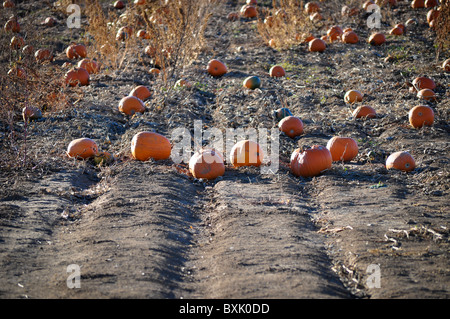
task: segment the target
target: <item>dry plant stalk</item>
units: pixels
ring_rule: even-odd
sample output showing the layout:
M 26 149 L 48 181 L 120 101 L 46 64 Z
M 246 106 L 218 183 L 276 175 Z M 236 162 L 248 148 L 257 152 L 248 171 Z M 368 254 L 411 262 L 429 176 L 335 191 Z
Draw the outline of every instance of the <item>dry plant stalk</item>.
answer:
M 258 31 L 266 44 L 272 39 L 275 41 L 275 47 L 278 49 L 285 49 L 302 42 L 308 36 L 313 27 L 313 25 L 308 16 L 304 11 L 304 1 L 294 0 L 273 0 L 272 9 L 262 9 L 258 17 L 257 26 Z
M 440 12 L 441 11 L 439 15 L 436 19 L 435 25 L 436 37 L 435 41 L 437 52 L 437 59 L 439 59 L 440 53 L 447 53 L 450 49 L 450 0 L 441 0 Z
M 190 65 L 192 61 L 196 58 L 201 51 L 204 45 L 204 32 L 212 12 L 214 1 L 208 0 L 181 0 L 179 1 L 165 1 L 161 4 L 154 3 L 145 9 L 142 13 L 145 19 L 147 26 L 147 31 L 150 36 L 149 45 L 154 53 L 152 57 L 155 65 L 163 69 L 164 82 L 177 80 L 181 68 Z

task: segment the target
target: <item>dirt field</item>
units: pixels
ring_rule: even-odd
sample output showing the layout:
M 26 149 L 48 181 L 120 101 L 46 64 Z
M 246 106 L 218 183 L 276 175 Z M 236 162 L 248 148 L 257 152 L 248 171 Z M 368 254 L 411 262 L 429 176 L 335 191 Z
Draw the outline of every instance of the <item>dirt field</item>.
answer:
M 0 297 L 4 299 L 27 298 L 103 298 L 214 299 L 218 298 L 337 299 L 369 298 L 376 299 L 445 299 L 450 297 L 449 238 L 449 144 L 450 74 L 442 70 L 443 55 L 436 62 L 435 33 L 426 22 L 426 9 L 411 9 L 408 1 L 399 1 L 397 9 L 391 9 L 380 30 L 387 34 L 392 24 L 414 18 L 418 22 L 403 36 L 387 36 L 386 44 L 374 48 L 365 42 L 372 30 L 367 27 L 364 11 L 355 17 L 342 17 L 336 0 L 320 2 L 328 19 L 313 30 L 315 36 L 322 36 L 331 24 L 352 27 L 361 36 L 358 44 L 330 43 L 324 53 L 307 52 L 307 44 L 299 44 L 287 50 L 277 50 L 264 43 L 258 33 L 255 19 L 227 20 L 227 14 L 240 8 L 244 1 L 219 1 L 205 32 L 207 47 L 180 75 L 192 83 L 193 87 L 157 92 L 146 102 L 147 112 L 128 117 L 118 111 L 117 104 L 137 85 L 156 86 L 161 80 L 148 72 L 150 65 L 145 55 L 129 57 L 128 66 L 118 71 L 92 75 L 90 85 L 71 89 L 70 107 L 43 113 L 43 117 L 25 127 L 19 111 L 10 126 L 6 119 L 0 119 L 0 138 L 2 157 L 0 175 Z M 177 164 L 170 160 L 139 162 L 130 157 L 130 142 L 136 132 L 152 130 L 169 137 L 174 129 L 184 127 L 192 132 L 196 120 L 201 120 L 204 128 L 277 128 L 273 111 L 285 105 L 305 123 L 305 134 L 293 139 L 279 134 L 279 169 L 273 174 L 262 174 L 260 168 L 234 168 L 227 162 L 225 175 L 213 181 L 196 180 L 186 172 L 187 164 Z M 289 158 L 295 148 L 317 144 L 324 145 L 334 135 L 347 135 L 358 141 L 359 155 L 349 163 L 334 163 L 331 169 L 314 178 L 295 177 L 289 170 Z M 52 46 L 56 54 L 52 64 L 60 66 L 69 61 L 64 52 L 69 43 L 83 34 L 83 29 L 67 29 L 64 14 L 49 9 L 44 2 L 17 2 L 16 13 L 23 26 L 40 30 L 46 45 Z M 70 141 L 80 136 L 94 139 L 102 150 L 114 153 L 117 161 L 107 166 L 96 166 L 92 160 L 82 161 L 68 158 L 65 152 Z M 364 92 L 364 102 L 377 110 L 378 118 L 362 120 L 352 118 L 353 107 L 345 103 L 342 97 L 349 88 Z M 418 100 L 405 83 L 423 75 L 433 78 L 437 85 L 437 102 Z M 415 130 L 408 123 L 408 109 L 419 104 L 431 105 L 436 115 L 433 126 Z M 417 169 L 408 173 L 385 169 L 386 156 L 398 150 L 408 150 L 416 159 Z M 219 79 L 206 74 L 205 66 L 212 57 L 227 63 L 229 72 Z M 261 89 L 249 90 L 242 87 L 243 79 L 251 75 L 260 76 Z M 275 64 L 284 65 L 287 76 L 279 79 L 270 78 L 267 71 Z M 59 20 L 55 27 L 45 28 L 39 23 L 50 14 Z M 70 288 L 72 269 L 79 269 L 79 287 Z M 6 76 L 12 57 L 2 55 L 2 77 Z M 14 150 L 27 149 L 26 163 Z M 2 8 L 2 23 L 11 15 Z M 272 1 L 260 1 L 260 6 L 268 8 Z M 393 56 L 394 61 L 384 62 L 387 55 Z

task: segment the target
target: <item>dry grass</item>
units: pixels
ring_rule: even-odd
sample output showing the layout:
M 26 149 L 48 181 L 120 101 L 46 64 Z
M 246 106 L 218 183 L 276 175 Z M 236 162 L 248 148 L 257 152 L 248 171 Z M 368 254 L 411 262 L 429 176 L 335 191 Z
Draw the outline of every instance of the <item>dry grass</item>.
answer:
M 278 49 L 285 49 L 301 42 L 308 36 L 313 27 L 313 25 L 308 16 L 304 11 L 304 1 L 294 0 L 284 0 L 276 1 L 274 0 L 270 9 L 260 9 L 257 26 L 258 31 L 266 44 L 273 38 L 276 43 L 272 45 Z
M 450 0 L 441 0 L 441 12 L 437 18 L 435 28 L 436 33 L 436 37 L 435 41 L 437 48 L 437 58 L 438 60 L 441 53 L 446 54 L 450 51 Z

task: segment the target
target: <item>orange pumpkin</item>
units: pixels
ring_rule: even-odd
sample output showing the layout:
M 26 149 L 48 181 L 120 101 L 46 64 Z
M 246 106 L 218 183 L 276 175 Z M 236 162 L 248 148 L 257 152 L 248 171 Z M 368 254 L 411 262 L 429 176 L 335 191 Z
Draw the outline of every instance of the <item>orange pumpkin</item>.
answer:
M 196 152 L 191 158 L 189 162 L 189 169 L 191 173 L 195 178 L 200 179 L 200 178 L 205 179 L 212 180 L 217 178 L 225 173 L 225 167 L 223 157 L 221 153 L 214 149 L 203 149 Z
M 136 34 L 137 37 L 143 39 L 150 39 L 150 35 L 146 30 L 142 29 L 140 29 Z
M 440 11 L 435 9 L 430 9 L 427 14 L 427 22 L 430 23 L 438 17 L 440 13 Z
M 226 65 L 222 62 L 216 59 L 213 59 L 209 61 L 207 67 L 207 72 L 211 75 L 217 77 L 221 76 L 227 73 L 228 70 L 227 69 Z
M 11 18 L 5 23 L 4 28 L 4 30 L 7 32 L 19 33 L 21 28 L 20 29 L 20 24 L 18 23 L 17 18 L 13 17 L 15 18 Z
M 422 99 L 430 101 L 436 100 L 436 95 L 433 90 L 427 89 L 422 89 L 417 93 L 417 97 L 420 99 Z
M 91 157 L 97 154 L 98 152 L 98 147 L 95 141 L 89 138 L 80 138 L 74 140 L 69 143 L 67 150 L 67 155 L 72 158 L 82 159 L 86 159 Z
M 353 31 L 348 31 L 344 33 L 343 34 L 341 38 L 343 43 L 351 44 L 355 44 L 359 42 L 359 38 L 357 34 Z
M 419 91 L 423 89 L 427 89 L 434 90 L 436 87 L 435 81 L 431 79 L 426 77 L 418 77 L 414 79 L 412 83 L 414 88 L 418 90 Z
M 38 107 L 32 106 L 27 106 L 22 109 L 22 115 L 25 123 L 26 122 L 38 119 L 42 117 L 42 112 Z
M 313 23 L 317 23 L 322 20 L 324 19 L 322 15 L 320 14 L 322 13 L 316 12 L 314 13 L 312 13 L 309 17 L 310 21 Z
M 437 0 L 426 0 L 424 4 L 424 5 L 426 8 L 430 8 L 438 6 L 439 4 Z
M 359 106 L 353 111 L 352 115 L 356 118 L 375 118 L 376 116 L 376 110 L 371 107 L 367 105 L 361 105 L 363 106 Z
M 286 75 L 285 71 L 283 67 L 279 65 L 275 65 L 274 67 L 273 65 L 269 71 L 269 75 L 272 77 L 284 77 Z
M 81 60 L 80 60 L 77 65 L 80 68 L 84 68 L 89 74 L 93 74 L 98 73 L 100 68 L 98 63 L 94 60 L 90 60 L 90 59 L 85 58 Z
M 172 146 L 169 140 L 164 136 L 155 132 L 142 131 L 136 134 L 133 138 L 131 142 L 131 150 L 133 158 L 140 161 L 146 161 L 150 159 L 158 160 L 162 160 L 170 158 Z
M 331 168 L 332 164 L 332 157 L 330 151 L 326 147 L 319 145 L 315 145 L 310 148 L 303 151 L 299 148 L 294 151 L 291 156 L 290 163 L 290 167 L 291 171 L 295 176 L 310 177 L 316 176 L 320 174 L 327 169 Z
M 386 42 L 386 39 L 384 34 L 382 33 L 374 33 L 369 37 L 368 42 L 369 44 L 378 46 L 381 45 Z
M 124 5 L 123 1 L 119 0 L 115 2 L 114 1 L 113 7 L 116 9 L 123 9 L 125 7 L 125 3 Z
M 79 67 L 74 67 L 67 72 L 64 77 L 65 84 L 73 87 L 78 85 L 83 86 L 85 86 L 89 84 L 89 74 L 86 69 Z
M 353 160 L 357 155 L 359 150 L 357 143 L 353 138 L 347 137 L 336 136 L 331 138 L 328 142 L 326 147 L 330 152 L 332 156 L 332 161 L 342 161 L 347 162 Z
M 375 2 L 371 0 L 367 0 L 363 5 L 363 8 L 366 12 L 368 8 L 371 4 L 372 5 L 376 3 Z
M 253 5 L 249 5 L 245 4 L 247 5 L 242 6 L 240 12 L 243 17 L 248 18 L 253 18 L 257 16 L 257 10 L 255 6 Z
M 17 50 L 21 48 L 25 45 L 25 41 L 24 41 L 23 37 L 19 36 L 13 36 L 11 39 L 10 46 L 12 49 Z
M 136 113 L 144 113 L 145 111 L 145 106 L 143 102 L 138 98 L 134 96 L 126 96 L 121 99 L 118 107 L 119 111 L 127 115 L 133 115 Z
M 389 33 L 392 35 L 394 35 L 398 36 L 403 35 L 403 29 L 399 27 L 395 27 L 391 29 Z
M 418 8 L 424 8 L 425 6 L 425 0 L 413 0 L 411 4 L 411 7 L 415 9 Z
M 3 2 L 3 7 L 6 8 L 14 8 L 15 6 L 14 2 L 11 0 L 7 0 Z
M 332 42 L 340 39 L 343 34 L 343 31 L 341 27 L 336 25 L 334 26 L 333 26 L 327 30 L 327 36 L 331 43 Z
M 295 116 L 287 116 L 280 120 L 279 125 L 278 123 L 279 130 L 289 137 L 294 138 L 299 135 L 303 134 L 303 123 L 300 118 L 299 118 Z
M 142 101 L 144 101 L 151 97 L 152 93 L 151 92 L 147 87 L 143 85 L 139 85 L 132 90 L 129 95 L 132 96 L 139 98 Z
M 231 21 L 237 21 L 239 18 L 240 17 L 238 12 L 232 11 L 234 12 L 230 12 L 227 16 L 227 19 Z
M 425 125 L 430 126 L 433 124 L 434 120 L 434 112 L 432 108 L 428 106 L 424 105 L 420 105 L 414 107 L 410 110 L 408 115 L 410 124 L 415 128 L 419 128 Z
M 10 76 L 16 76 L 23 79 L 26 79 L 27 77 L 26 71 L 22 68 L 17 66 L 10 69 L 7 74 Z
M 72 44 L 68 46 L 66 50 L 66 55 L 69 59 L 73 59 L 84 58 L 87 56 L 87 51 L 86 47 L 82 44 Z
M 361 102 L 363 98 L 363 94 L 360 91 L 356 90 L 348 90 L 344 96 L 344 100 L 346 103 L 353 104 L 357 102 Z
M 308 46 L 308 50 L 311 52 L 322 52 L 326 49 L 326 45 L 324 41 L 321 39 L 317 39 L 317 38 L 310 41 L 309 40 Z
M 35 58 L 37 62 L 53 61 L 53 55 L 49 49 L 38 49 L 35 53 Z
M 230 161 L 234 167 L 249 166 L 255 166 L 257 167 L 261 165 L 263 160 L 264 156 L 262 149 L 259 144 L 253 141 L 249 140 L 243 140 L 236 143 L 232 148 L 230 152 Z
M 415 161 L 411 154 L 409 152 L 403 151 L 393 152 L 387 159 L 386 162 L 386 168 L 389 169 L 395 169 L 399 170 L 406 171 L 406 172 L 414 170 L 415 166 Z
M 309 15 L 316 12 L 320 12 L 321 10 L 320 5 L 316 2 L 308 2 L 307 4 L 306 2 L 304 9 L 305 9 L 305 13 Z
M 450 59 L 448 59 L 444 61 L 442 65 L 443 70 L 446 72 L 450 72 Z

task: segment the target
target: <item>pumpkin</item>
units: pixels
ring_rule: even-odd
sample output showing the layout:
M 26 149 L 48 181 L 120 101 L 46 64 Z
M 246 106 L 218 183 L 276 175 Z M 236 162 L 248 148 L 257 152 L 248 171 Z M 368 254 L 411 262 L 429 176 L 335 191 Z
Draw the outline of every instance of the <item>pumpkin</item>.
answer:
M 272 66 L 269 71 L 269 75 L 272 77 L 284 77 L 286 75 L 285 71 L 283 67 L 279 65 L 274 65 L 276 66 Z
M 419 91 L 418 90 L 417 97 L 420 99 L 428 100 L 429 101 L 436 100 L 436 95 L 433 90 L 427 89 L 423 89 Z
M 170 158 L 172 146 L 169 140 L 164 136 L 155 132 L 144 131 L 138 133 L 132 138 L 131 145 L 131 150 L 133 158 L 140 161 L 146 161 L 150 159 L 158 160 L 162 160 Z
M 363 106 L 359 106 L 353 111 L 352 115 L 356 118 L 375 118 L 376 116 L 376 110 L 371 107 L 367 105 L 361 105 Z
M 150 39 L 150 35 L 146 30 L 142 29 L 140 29 L 136 34 L 137 37 L 143 39 Z
M 66 55 L 69 59 L 73 59 L 84 58 L 87 56 L 87 51 L 86 47 L 82 44 L 70 44 L 66 49 Z
M 427 14 L 427 22 L 430 23 L 438 17 L 440 13 L 440 11 L 435 9 L 430 9 Z
M 65 84 L 73 87 L 78 85 L 83 86 L 85 86 L 89 84 L 89 74 L 86 69 L 79 67 L 74 67 L 67 72 L 64 77 Z
M 30 56 L 34 54 L 34 47 L 31 45 L 25 45 L 22 49 L 22 51 L 24 55 L 28 55 Z
M 401 28 L 404 34 L 406 31 L 406 26 L 404 24 L 400 23 L 398 24 L 397 25 L 396 23 L 395 28 Z
M 15 18 L 11 18 L 5 23 L 4 28 L 4 30 L 7 32 L 19 33 L 20 31 L 20 25 L 17 20 L 17 18 L 13 17 Z
M 249 166 L 254 166 L 259 167 L 262 163 L 264 156 L 263 152 L 259 144 L 253 141 L 249 140 L 241 140 L 235 144 L 232 148 L 230 152 L 230 161 L 234 167 Z
M 11 39 L 10 46 L 12 49 L 17 50 L 21 48 L 25 45 L 25 41 L 24 41 L 23 37 L 19 36 L 13 36 Z
M 333 161 L 342 161 L 347 162 L 353 160 L 357 156 L 359 149 L 356 141 L 350 137 L 346 137 L 336 136 L 331 138 L 328 142 L 326 146 L 329 151 L 330 151 Z
M 207 72 L 211 75 L 217 77 L 221 76 L 227 73 L 228 70 L 227 69 L 226 65 L 222 62 L 216 59 L 213 59 L 209 61 L 207 67 Z
M 277 46 L 277 42 L 276 40 L 272 38 L 272 39 L 269 40 L 268 45 L 273 48 L 276 48 Z
M 281 108 L 280 108 L 274 111 L 274 117 L 278 120 L 280 120 L 288 116 L 292 116 L 293 115 L 289 109 L 285 107 Z
M 22 68 L 17 66 L 10 69 L 7 74 L 10 76 L 16 76 L 23 79 L 26 79 L 27 76 L 26 71 Z
M 192 86 L 190 82 L 184 79 L 181 79 L 177 80 L 174 86 L 174 88 L 191 88 Z
M 381 45 L 386 42 L 386 39 L 384 34 L 382 33 L 374 33 L 369 37 L 368 42 L 369 44 L 378 46 Z
M 67 155 L 72 158 L 82 159 L 86 159 L 92 157 L 98 153 L 98 147 L 95 141 L 89 138 L 81 138 L 73 140 L 69 144 L 67 150 Z
M 243 17 L 248 18 L 253 18 L 257 16 L 257 11 L 256 7 L 252 5 L 247 5 L 242 6 L 240 10 L 240 13 Z
M 413 0 L 411 4 L 411 7 L 415 9 L 418 8 L 424 8 L 425 6 L 425 1 L 423 0 Z
M 437 0 L 426 0 L 424 4 L 425 9 L 426 8 L 430 8 L 438 6 L 439 4 Z
M 116 40 L 119 41 L 124 41 L 128 39 L 128 38 L 132 36 L 133 30 L 131 27 L 127 26 L 120 27 L 116 34 Z
M 125 3 L 124 5 L 123 1 L 119 1 L 121 0 L 114 2 L 113 7 L 116 9 L 123 9 L 125 7 Z
M 341 38 L 343 43 L 351 44 L 355 44 L 359 42 L 359 38 L 357 34 L 353 31 L 348 31 L 344 33 L 343 34 Z
M 156 76 L 157 75 L 159 75 L 161 71 L 159 70 L 161 69 L 156 68 L 152 68 L 149 70 L 149 74 L 150 73 Z
M 151 92 L 147 87 L 143 85 L 139 85 L 132 90 L 129 95 L 132 96 L 139 98 L 142 101 L 144 101 L 151 97 L 152 93 Z
M 431 79 L 426 77 L 418 77 L 413 80 L 412 84 L 415 89 L 419 91 L 423 89 L 427 89 L 434 90 L 436 87 L 435 81 Z
M 49 49 L 38 49 L 35 53 L 35 58 L 37 62 L 53 61 L 53 55 Z
M 135 0 L 134 3 L 136 5 L 142 5 L 146 4 L 146 0 Z
M 309 15 L 316 12 L 320 12 L 321 10 L 320 5 L 316 2 L 309 2 L 304 5 L 305 13 Z
M 343 31 L 341 27 L 336 25 L 328 29 L 327 32 L 328 39 L 332 42 L 340 39 L 343 34 Z
M 55 25 L 56 24 L 56 20 L 52 17 L 47 17 L 42 23 L 42 25 L 49 27 L 51 27 Z
M 309 40 L 308 46 L 308 50 L 311 52 L 323 52 L 326 48 L 325 40 L 324 42 L 322 39 L 317 39 L 317 38 L 310 41 Z
M 313 23 L 317 23 L 322 20 L 323 20 L 323 16 L 318 12 L 316 12 L 312 14 L 309 17 L 310 21 Z
M 257 4 L 257 0 L 246 0 L 246 4 L 251 5 L 255 5 L 256 7 Z
M 261 81 L 259 77 L 257 76 L 248 76 L 243 82 L 243 87 L 254 90 L 255 89 L 260 87 L 261 85 Z
M 395 36 L 403 35 L 403 29 L 399 27 L 395 27 L 391 29 L 389 33 L 391 35 L 397 35 Z
M 134 96 L 127 96 L 125 97 L 124 97 L 120 100 L 118 108 L 120 112 L 124 113 L 126 115 L 133 115 L 136 113 L 144 113 L 145 111 L 145 106 L 141 99 L 138 98 Z
M 38 107 L 32 106 L 27 106 L 22 109 L 22 115 L 25 123 L 26 122 L 33 120 L 36 120 L 40 118 L 42 118 L 42 112 Z
M 227 19 L 231 21 L 236 21 L 238 20 L 240 16 L 238 12 L 232 11 L 234 12 L 230 12 L 227 16 Z
M 375 2 L 371 0 L 367 0 L 363 5 L 363 8 L 366 12 L 368 8 L 371 4 L 372 5 L 376 3 Z
M 213 180 L 225 173 L 225 167 L 223 157 L 221 153 L 214 149 L 203 149 L 194 153 L 189 162 L 189 170 L 194 177 L 198 179 L 202 178 L 203 179 Z
M 310 148 L 303 151 L 300 150 L 300 148 L 296 149 L 292 154 L 290 160 L 290 168 L 292 173 L 296 176 L 307 177 L 311 177 L 316 176 L 320 174 L 327 169 L 331 168 L 332 164 L 332 157 L 330 151 L 325 147 L 321 145 L 315 145 Z
M 279 125 L 278 123 L 279 130 L 289 137 L 294 138 L 299 135 L 303 134 L 303 123 L 300 118 L 293 116 L 288 116 L 279 121 Z
M 14 2 L 10 0 L 7 0 L 3 2 L 3 7 L 6 8 L 14 8 L 15 6 Z
M 81 60 L 80 60 L 77 65 L 80 68 L 84 68 L 89 74 L 93 74 L 98 73 L 100 68 L 98 63 L 94 60 L 93 60 L 85 58 Z
M 408 115 L 410 124 L 415 128 L 420 128 L 425 125 L 430 126 L 433 124 L 434 120 L 434 112 L 432 108 L 428 106 L 424 105 L 419 105 L 414 107 L 410 110 Z
M 443 70 L 446 72 L 450 72 L 450 59 L 448 59 L 444 61 L 442 65 Z
M 414 170 L 415 166 L 415 161 L 411 154 L 409 152 L 403 151 L 393 152 L 387 159 L 386 162 L 386 168 L 389 169 L 395 169 L 405 171 L 410 171 Z
M 363 95 L 360 91 L 356 90 L 350 90 L 346 92 L 344 96 L 344 100 L 346 103 L 353 104 L 357 102 L 361 102 L 363 98 Z

